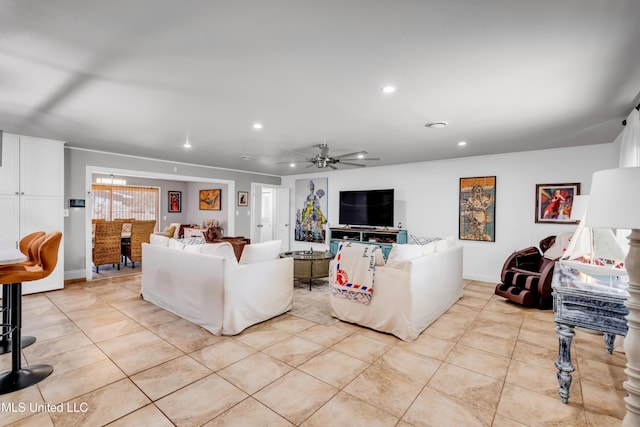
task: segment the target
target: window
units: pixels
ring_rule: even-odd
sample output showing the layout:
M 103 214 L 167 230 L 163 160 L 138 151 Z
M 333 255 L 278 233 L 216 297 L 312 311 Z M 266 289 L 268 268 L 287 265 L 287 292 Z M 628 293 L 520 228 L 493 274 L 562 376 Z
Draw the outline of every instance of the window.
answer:
M 94 184 L 92 186 L 93 195 L 92 204 L 92 218 L 110 220 L 121 218 L 133 218 L 139 220 L 157 220 L 159 208 L 159 189 L 155 187 L 121 186 L 117 186 Z

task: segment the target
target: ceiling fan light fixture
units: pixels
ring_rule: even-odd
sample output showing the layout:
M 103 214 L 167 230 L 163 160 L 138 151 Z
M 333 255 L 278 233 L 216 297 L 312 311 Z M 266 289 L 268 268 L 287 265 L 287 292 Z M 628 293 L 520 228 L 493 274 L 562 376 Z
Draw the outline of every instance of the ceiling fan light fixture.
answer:
M 430 122 L 425 124 L 425 127 L 432 129 L 439 129 L 444 128 L 448 126 L 448 122 L 444 121 L 438 121 L 434 122 Z
M 184 146 L 183 144 L 184 148 L 188 148 L 186 149 L 192 148 L 192 147 L 189 140 L 187 139 L 184 144 Z

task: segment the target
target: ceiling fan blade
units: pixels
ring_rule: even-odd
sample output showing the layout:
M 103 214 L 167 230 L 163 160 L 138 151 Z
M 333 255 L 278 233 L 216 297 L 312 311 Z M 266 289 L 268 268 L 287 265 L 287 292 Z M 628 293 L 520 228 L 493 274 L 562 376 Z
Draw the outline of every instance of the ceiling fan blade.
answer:
M 294 154 L 305 159 L 309 159 L 311 157 L 307 154 L 300 153 L 292 150 L 282 148 L 281 150 L 286 151 L 290 153 Z
M 342 162 L 341 160 L 340 164 L 355 166 L 361 167 L 365 167 L 367 165 L 361 164 L 352 163 L 346 162 Z
M 316 165 L 314 164 L 316 163 L 310 163 L 309 165 L 304 168 L 309 168 Z
M 338 169 L 335 165 L 331 164 L 328 164 L 329 167 L 335 170 Z
M 335 156 L 333 156 L 333 158 L 340 159 L 345 159 L 352 156 L 363 155 L 368 153 L 365 151 L 357 151 L 359 152 L 354 152 L 346 154 Z
M 381 159 L 379 158 L 346 158 L 342 159 L 339 160 L 343 161 L 345 160 L 348 161 L 376 161 Z

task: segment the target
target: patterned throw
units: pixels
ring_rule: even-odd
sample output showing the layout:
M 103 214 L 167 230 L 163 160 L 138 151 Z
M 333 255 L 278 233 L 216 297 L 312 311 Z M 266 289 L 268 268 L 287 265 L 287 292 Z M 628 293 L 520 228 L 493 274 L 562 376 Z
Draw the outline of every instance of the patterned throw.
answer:
M 372 296 L 374 280 L 376 252 L 382 250 L 376 245 L 371 245 L 342 241 L 339 245 L 334 265 L 334 270 L 331 274 L 331 294 L 335 297 L 347 299 L 364 304 L 369 304 Z

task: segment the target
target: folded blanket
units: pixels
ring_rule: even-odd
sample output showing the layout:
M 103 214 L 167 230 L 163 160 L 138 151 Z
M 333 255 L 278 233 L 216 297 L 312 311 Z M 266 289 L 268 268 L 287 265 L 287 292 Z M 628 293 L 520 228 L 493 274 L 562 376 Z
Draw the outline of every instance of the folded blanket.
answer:
M 347 299 L 365 304 L 369 303 L 372 295 L 373 289 L 376 259 L 376 252 L 382 250 L 376 245 L 371 245 L 342 241 L 339 245 L 335 260 L 334 270 L 331 275 L 332 282 L 331 293 L 333 296 Z

